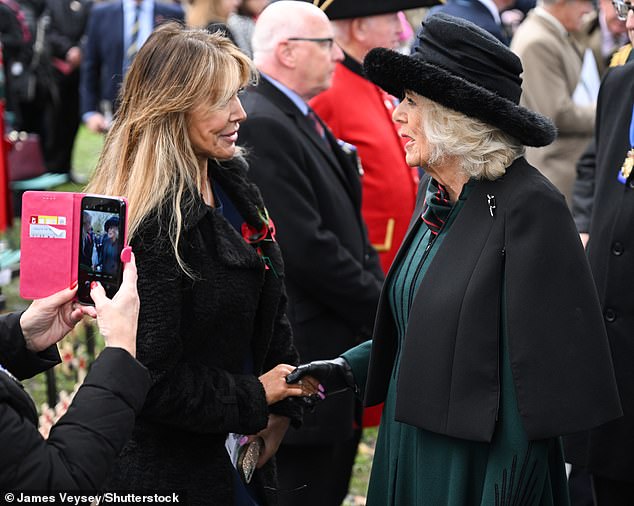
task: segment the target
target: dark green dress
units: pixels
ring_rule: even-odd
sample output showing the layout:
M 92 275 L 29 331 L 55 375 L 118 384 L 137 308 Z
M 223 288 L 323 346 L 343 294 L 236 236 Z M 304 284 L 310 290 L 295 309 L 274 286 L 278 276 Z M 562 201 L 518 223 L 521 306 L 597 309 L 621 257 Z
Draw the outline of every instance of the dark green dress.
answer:
M 508 355 L 505 311 L 503 304 L 500 341 L 501 375 L 500 408 L 494 436 L 490 443 L 476 442 L 449 437 L 395 421 L 396 379 L 400 361 L 400 344 L 386 399 L 377 442 L 369 486 L 367 506 L 569 506 L 569 500 L 560 438 L 535 441 L 528 441 L 519 415 Z M 453 222 L 463 206 L 474 183 L 466 184 L 456 205 L 437 206 L 436 214 L 445 222 L 436 238 L 430 242 L 431 232 L 421 218 L 413 232 L 414 236 L 409 249 L 385 287 L 400 339 L 404 336 L 412 302 L 427 269 Z M 369 341 L 343 354 L 351 365 L 357 381 L 365 382 L 371 343 Z M 427 193 L 427 202 L 437 189 L 432 180 Z M 419 289 L 434 289 L 423 285 Z

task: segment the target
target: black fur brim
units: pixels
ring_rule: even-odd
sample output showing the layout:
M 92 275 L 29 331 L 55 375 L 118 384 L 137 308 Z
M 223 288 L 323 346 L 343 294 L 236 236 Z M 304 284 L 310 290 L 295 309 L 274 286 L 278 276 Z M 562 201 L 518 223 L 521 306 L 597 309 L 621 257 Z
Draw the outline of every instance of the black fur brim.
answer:
M 444 106 L 494 126 L 515 138 L 524 145 L 538 147 L 547 145 L 553 142 L 557 134 L 556 128 L 550 119 L 512 102 L 482 87 L 473 84 L 460 77 L 455 75 L 436 65 L 429 64 L 420 58 L 404 55 L 395 51 L 382 48 L 377 48 L 370 51 L 364 61 L 364 71 L 367 78 L 392 95 L 402 98 L 406 90 L 422 95 Z

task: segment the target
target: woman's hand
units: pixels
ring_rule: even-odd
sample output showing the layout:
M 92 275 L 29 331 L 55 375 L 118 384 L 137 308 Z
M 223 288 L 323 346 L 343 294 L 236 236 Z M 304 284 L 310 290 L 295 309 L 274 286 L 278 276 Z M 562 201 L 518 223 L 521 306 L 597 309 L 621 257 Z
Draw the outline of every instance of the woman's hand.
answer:
M 136 338 L 140 303 L 137 291 L 137 272 L 134 255 L 131 253 L 130 261 L 124 267 L 122 283 L 119 289 L 111 300 L 106 296 L 104 288 L 97 282 L 92 282 L 90 295 L 95 304 L 94 308 L 85 308 L 88 313 L 97 318 L 99 329 L 104 338 L 106 346 L 125 348 L 134 358 L 136 354 Z
M 264 442 L 264 446 L 260 454 L 256 468 L 262 467 L 271 457 L 275 455 L 288 428 L 290 423 L 290 418 L 283 416 L 274 414 L 270 414 L 268 420 L 267 427 L 258 433 L 257 436 L 261 437 Z
M 25 340 L 27 349 L 33 352 L 43 351 L 60 340 L 82 319 L 84 312 L 82 307 L 73 301 L 77 290 L 76 281 L 71 287 L 58 292 L 45 298 L 35 300 L 20 317 L 20 324 Z
M 280 364 L 258 378 L 263 386 L 265 391 L 267 404 L 272 405 L 290 396 L 310 396 L 314 394 L 320 393 L 319 384 L 314 378 L 307 376 L 296 383 L 290 384 L 286 382 L 286 376 L 296 368 L 287 364 Z

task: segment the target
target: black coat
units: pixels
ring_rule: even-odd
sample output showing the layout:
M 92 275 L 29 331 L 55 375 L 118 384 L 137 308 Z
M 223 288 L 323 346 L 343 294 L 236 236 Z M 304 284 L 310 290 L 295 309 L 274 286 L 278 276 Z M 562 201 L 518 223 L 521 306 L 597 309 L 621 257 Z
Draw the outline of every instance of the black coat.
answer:
M 21 490 L 42 492 L 80 490 L 86 492 L 100 490 L 116 457 L 131 434 L 136 413 L 140 410 L 149 386 L 149 373 L 127 352 L 118 348 L 106 348 L 95 361 L 66 414 L 53 427 L 47 440 L 43 439 L 38 431 L 35 405 L 19 383 L 4 372 L 0 373 L 0 489 L 16 493 Z M 0 363 L 21 380 L 53 367 L 60 361 L 56 345 L 38 354 L 27 351 L 19 323 L 20 313 L 0 317 Z
M 413 302 L 403 346 L 397 388 L 395 420 L 441 434 L 477 441 L 490 441 L 494 431 L 499 405 L 499 350 L 500 308 L 505 308 L 511 365 L 521 418 L 529 439 L 547 438 L 596 426 L 621 414 L 610 355 L 598 301 L 586 258 L 563 197 L 543 175 L 521 158 L 509 167 L 505 176 L 495 181 L 481 181 L 476 184 L 432 261 Z M 384 401 L 397 347 L 397 334 L 385 293 L 379 305 L 366 388 L 366 404 L 372 405 Z M 409 231 L 395 262 L 402 257 L 414 234 Z M 418 220 L 424 203 L 420 198 L 413 218 Z M 495 210 L 489 207 L 489 195 L 495 199 Z
M 266 428 L 269 412 L 288 416 L 297 424 L 302 410 L 288 399 L 268 408 L 259 375 L 280 363 L 298 364 L 298 356 L 292 344 L 290 326 L 285 315 L 284 270 L 277 243 L 262 242 L 263 255 L 270 259 L 273 268 L 266 270 L 262 259 L 219 212 L 205 205 L 199 196 L 193 196 L 191 207 L 184 209 L 184 224 L 180 248 L 184 260 L 195 276 L 193 280 L 180 269 L 166 234 L 168 216 L 150 216 L 132 241 L 139 272 L 138 288 L 141 301 L 138 336 L 138 358 L 150 370 L 152 386 L 131 440 L 122 453 L 110 485 L 112 489 L 172 489 L 185 491 L 189 505 L 233 504 L 233 471 L 225 446 L 227 433 L 254 434 Z M 244 166 L 236 162 L 224 168 L 209 162 L 210 179 L 221 186 L 246 221 L 260 231 L 262 203 L 257 189 L 244 176 Z M 260 487 L 274 487 L 271 462 L 254 474 L 254 482 Z
M 289 301 L 289 316 L 302 362 L 333 358 L 370 335 L 383 278 L 377 254 L 370 245 L 360 211 L 361 189 L 358 171 L 326 127 L 327 145 L 318 135 L 314 127 L 291 100 L 263 77 L 259 85 L 247 93 L 242 101 L 248 116 L 241 127 L 239 139 L 251 152 L 250 177 L 261 189 L 277 228 L 277 235 L 285 260 Z M 313 413 L 305 415 L 303 428 L 299 431 L 289 431 L 285 442 L 302 444 L 342 441 L 352 436 L 353 398 L 350 392 L 330 397 Z
M 575 464 L 583 464 L 586 457 L 589 471 L 611 479 L 634 482 L 634 340 L 634 265 L 632 258 L 634 251 L 634 180 L 631 176 L 627 184 L 617 182 L 617 174 L 630 147 L 629 133 L 634 93 L 634 63 L 629 63 L 624 66 L 611 69 L 605 77 L 599 94 L 595 137 L 596 145 L 596 166 L 595 189 L 589 233 L 588 256 L 598 291 L 615 368 L 617 382 L 624 413 L 623 417 L 592 431 L 584 440 L 589 443 L 587 455 L 580 454 L 581 446 L 566 444 L 567 454 Z

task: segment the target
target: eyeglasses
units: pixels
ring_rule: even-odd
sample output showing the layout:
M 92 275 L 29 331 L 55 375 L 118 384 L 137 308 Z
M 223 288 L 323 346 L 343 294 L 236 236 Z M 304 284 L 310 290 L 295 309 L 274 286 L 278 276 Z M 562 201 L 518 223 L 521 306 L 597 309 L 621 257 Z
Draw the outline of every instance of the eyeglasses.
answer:
M 291 37 L 286 40 L 291 41 L 307 41 L 316 43 L 330 50 L 332 49 L 334 42 L 334 38 L 330 37 L 319 38 L 303 37 Z
M 618 18 L 623 21 L 627 20 L 628 13 L 630 10 L 634 11 L 634 7 L 631 3 L 620 0 L 612 0 L 612 3 L 615 9 Z

